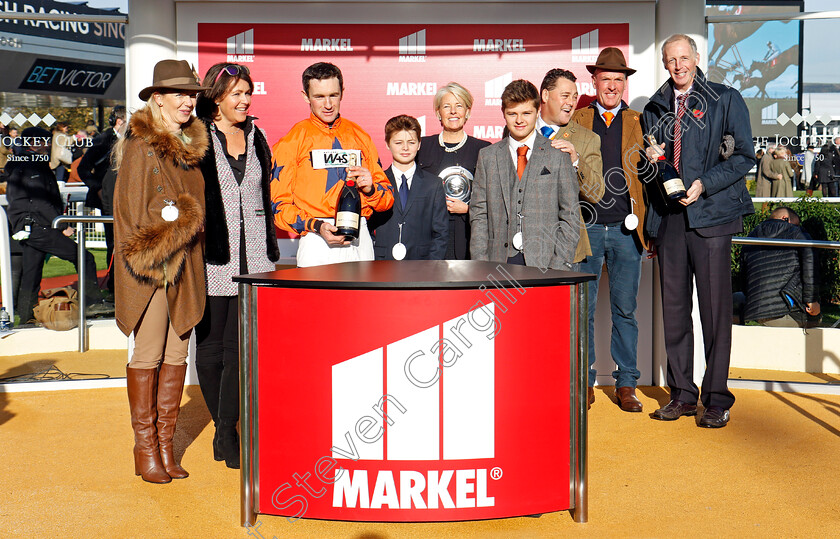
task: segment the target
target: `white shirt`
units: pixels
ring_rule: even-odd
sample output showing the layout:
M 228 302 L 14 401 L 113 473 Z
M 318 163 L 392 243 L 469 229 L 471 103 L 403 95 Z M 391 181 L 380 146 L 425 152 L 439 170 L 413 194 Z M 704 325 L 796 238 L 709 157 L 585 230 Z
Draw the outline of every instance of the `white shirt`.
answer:
M 674 111 L 676 115 L 676 113 L 678 105 L 678 98 L 683 95 L 690 93 L 693 88 L 693 84 L 689 89 L 684 92 L 681 91 L 675 88 L 674 89 Z
M 406 171 L 402 171 L 395 167 L 392 163 L 391 170 L 394 176 L 397 189 L 397 194 L 402 186 L 402 175 L 406 176 L 408 188 L 410 190 L 413 178 L 416 171 L 416 162 Z
M 536 127 L 536 131 L 542 134 L 542 127 L 546 126 L 552 129 L 552 135 L 546 138 L 551 139 L 558 130 L 559 126 L 553 124 L 549 124 L 544 120 L 540 114 L 538 117 Z
M 542 127 L 546 126 L 552 129 L 553 133 L 548 138 L 552 140 L 554 136 L 558 133 L 562 126 L 557 125 L 549 124 L 543 120 L 540 113 L 538 116 L 536 131 L 542 134 Z M 577 159 L 572 163 L 573 167 L 577 168 L 579 163 L 579 154 Z
M 621 102 L 615 107 L 611 109 L 607 109 L 601 105 L 598 101 L 595 101 L 596 108 L 603 119 L 603 117 L 605 112 L 611 112 L 613 115 L 613 119 L 617 117 L 620 111 L 622 103 Z
M 511 137 L 509 137 L 509 147 L 515 170 L 518 165 L 518 159 L 517 150 L 520 146 L 525 145 L 529 148 L 526 154 L 526 158 L 530 159 L 537 133 L 535 129 L 524 141 L 520 142 L 515 140 Z

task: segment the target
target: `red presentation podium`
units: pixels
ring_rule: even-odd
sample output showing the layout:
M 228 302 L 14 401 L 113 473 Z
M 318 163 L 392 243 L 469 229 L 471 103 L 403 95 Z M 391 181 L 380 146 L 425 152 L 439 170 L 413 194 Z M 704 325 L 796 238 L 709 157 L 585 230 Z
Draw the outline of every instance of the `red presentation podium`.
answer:
M 253 525 L 257 514 L 353 521 L 452 521 L 510 517 L 572 509 L 575 521 L 587 521 L 586 466 L 586 286 L 592 275 L 476 261 L 374 261 L 291 269 L 238 277 L 240 310 L 242 485 L 242 524 Z

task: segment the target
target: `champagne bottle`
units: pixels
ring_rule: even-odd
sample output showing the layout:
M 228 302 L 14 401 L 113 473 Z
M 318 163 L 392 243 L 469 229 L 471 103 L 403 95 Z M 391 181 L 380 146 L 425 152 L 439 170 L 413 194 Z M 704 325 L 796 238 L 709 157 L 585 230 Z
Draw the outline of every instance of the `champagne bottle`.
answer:
M 673 164 L 666 160 L 664 153 L 660 154 L 656 163 L 658 172 L 658 178 L 663 188 L 668 199 L 675 201 L 686 197 L 686 190 L 683 182 Z M 648 140 L 651 146 L 661 151 L 653 135 L 648 135 Z
M 358 239 L 361 214 L 361 199 L 354 180 L 350 179 L 346 181 L 339 195 L 338 203 L 336 207 L 335 225 L 338 229 L 336 235 L 343 235 L 349 240 Z

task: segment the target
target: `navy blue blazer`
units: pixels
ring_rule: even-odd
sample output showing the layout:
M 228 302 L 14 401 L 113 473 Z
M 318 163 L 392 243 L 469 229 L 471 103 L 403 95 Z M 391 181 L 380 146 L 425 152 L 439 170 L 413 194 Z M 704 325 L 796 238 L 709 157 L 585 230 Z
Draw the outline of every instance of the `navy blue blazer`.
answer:
M 384 172 L 394 188 L 394 203 L 391 209 L 384 212 L 374 212 L 368 221 L 370 231 L 373 236 L 375 260 L 393 260 L 391 249 L 400 239 L 399 223 L 403 223 L 401 239 L 407 250 L 405 260 L 443 260 L 446 254 L 449 231 L 449 218 L 441 179 L 416 167 L 412 181 L 407 204 L 403 209 L 398 192 L 399 182 L 394 177 L 390 166 Z
M 705 190 L 697 201 L 686 207 L 666 203 L 662 197 L 648 191 L 651 204 L 647 216 L 646 228 L 651 238 L 657 236 L 664 214 L 686 212 L 689 228 L 701 230 L 701 235 L 706 236 L 702 229 L 733 223 L 744 215 L 754 213 L 754 208 L 743 177 L 756 163 L 748 108 L 739 92 L 732 88 L 708 81 L 698 67 L 695 77 L 694 86 L 686 102 L 687 112 L 681 121 L 682 131 L 681 175 L 687 188 L 697 179 L 701 180 Z M 666 151 L 669 158 L 673 159 L 673 147 L 675 116 L 673 111 L 674 91 L 669 79 L 650 99 L 644 109 L 642 121 L 645 133 L 654 135 L 659 143 L 666 142 Z M 721 157 L 719 150 L 723 137 L 728 134 L 734 138 L 734 153 L 726 160 Z

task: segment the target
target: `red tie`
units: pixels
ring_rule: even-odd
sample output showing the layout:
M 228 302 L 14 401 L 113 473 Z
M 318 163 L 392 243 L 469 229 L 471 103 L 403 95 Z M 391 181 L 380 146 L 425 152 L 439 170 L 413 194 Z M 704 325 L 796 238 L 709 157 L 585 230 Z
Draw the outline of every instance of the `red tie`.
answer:
M 684 94 L 677 97 L 677 119 L 674 128 L 674 166 L 677 171 L 680 171 L 681 141 L 681 119 L 686 111 L 685 102 L 688 94 Z
M 614 117 L 613 113 L 609 111 L 604 111 L 603 116 L 606 126 L 609 127 Z
M 527 157 L 528 145 L 523 145 L 517 148 L 517 174 L 520 181 L 526 167 L 528 161 Z

